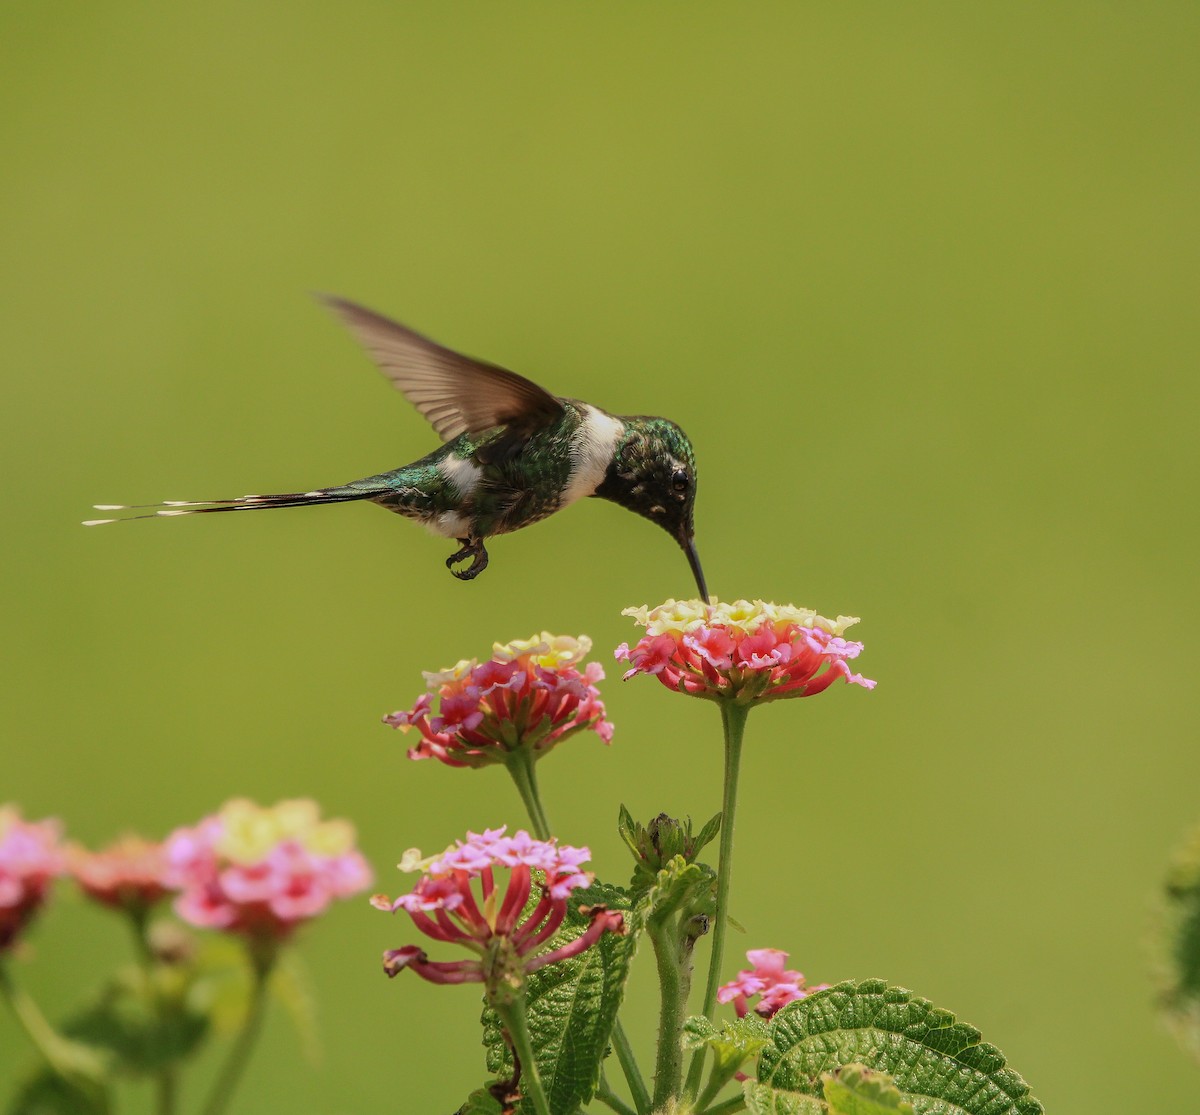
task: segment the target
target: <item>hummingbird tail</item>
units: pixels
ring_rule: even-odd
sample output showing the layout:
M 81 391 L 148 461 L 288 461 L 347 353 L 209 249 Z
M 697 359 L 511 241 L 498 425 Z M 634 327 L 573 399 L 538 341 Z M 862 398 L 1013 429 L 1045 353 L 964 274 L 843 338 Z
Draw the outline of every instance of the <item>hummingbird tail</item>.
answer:
M 118 522 L 163 517 L 172 517 L 208 513 L 307 506 L 369 499 L 379 494 L 379 489 L 347 485 L 305 492 L 253 495 L 224 500 L 184 501 L 166 501 L 157 504 L 135 505 L 94 505 L 95 509 L 103 511 L 148 511 L 144 514 L 121 515 L 117 517 L 83 521 L 84 526 L 95 526 Z

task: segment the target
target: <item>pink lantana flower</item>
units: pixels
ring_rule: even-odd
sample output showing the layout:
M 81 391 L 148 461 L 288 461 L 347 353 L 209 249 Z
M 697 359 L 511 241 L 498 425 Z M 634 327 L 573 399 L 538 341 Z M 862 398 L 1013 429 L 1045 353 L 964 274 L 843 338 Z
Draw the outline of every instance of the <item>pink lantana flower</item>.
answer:
M 175 903 L 176 914 L 194 926 L 223 930 L 260 942 L 283 941 L 302 923 L 322 913 L 334 900 L 362 892 L 371 882 L 371 870 L 355 847 L 354 827 L 342 820 L 320 820 L 318 805 L 307 799 L 283 801 L 267 809 L 245 799 L 234 799 L 194 827 L 177 829 L 166 839 L 167 882 L 181 891 Z
M 577 937 L 555 949 L 540 951 L 561 925 L 568 912 L 571 893 L 591 882 L 592 876 L 580 868 L 590 859 L 590 850 L 538 840 L 522 829 L 509 838 L 503 828 L 472 833 L 424 865 L 426 870 L 412 892 L 392 900 L 381 894 L 370 900 L 377 909 L 407 912 L 418 930 L 434 940 L 461 945 L 476 955 L 472 959 L 457 961 L 430 961 L 422 947 L 413 945 L 384 952 L 383 967 L 389 978 L 408 968 L 430 982 L 448 984 L 483 981 L 491 993 L 506 985 L 509 989 L 522 987 L 524 976 L 544 966 L 577 955 L 593 945 L 605 932 L 624 933 L 623 915 L 599 905 L 580 910 L 589 916 L 589 926 Z M 498 886 L 496 869 L 508 871 L 507 886 Z M 526 909 L 536 886 L 539 899 L 526 914 Z
M 478 767 L 504 761 L 511 752 L 527 748 L 538 759 L 574 733 L 590 728 L 607 744 L 613 735 L 596 683 L 604 678 L 603 668 L 593 661 L 581 670 L 578 665 L 591 649 L 591 640 L 584 635 L 576 639 L 543 632 L 540 636 L 495 647 L 491 660 L 463 660 L 447 671 L 424 674 L 428 690 L 409 711 L 398 711 L 383 718 L 385 723 L 406 732 L 415 728 L 422 740 L 407 752 L 410 759 L 436 758 L 452 767 Z
M 144 840 L 135 836 L 126 836 L 102 850 L 93 852 L 76 844 L 68 849 L 67 862 L 70 873 L 87 896 L 104 905 L 142 914 L 175 889 L 168 879 L 168 865 L 164 845 Z
M 744 1017 L 748 1011 L 749 998 L 756 996 L 760 997 L 753 1010 L 762 1017 L 769 1018 L 788 1003 L 802 999 L 815 992 L 829 988 L 828 984 L 808 986 L 802 973 L 785 967 L 788 953 L 775 949 L 748 950 L 746 955 L 753 968 L 739 971 L 737 978 L 718 989 L 717 1000 L 721 1003 L 733 1002 L 738 1018 Z
M 60 845 L 60 826 L 56 820 L 24 821 L 15 805 L 0 806 L 0 953 L 8 950 L 48 896 L 53 879 L 65 872 L 65 857 Z
M 648 631 L 632 648 L 626 643 L 617 648 L 615 657 L 630 664 L 625 681 L 640 673 L 655 676 L 668 688 L 694 696 L 736 700 L 739 704 L 817 695 L 838 679 L 872 690 L 877 683 L 851 671 L 848 663 L 859 655 L 864 644 L 844 639 L 845 630 L 859 620 L 843 615 L 832 621 L 809 610 L 755 600 L 730 603 L 670 600 L 655 608 L 631 608 L 623 611 Z

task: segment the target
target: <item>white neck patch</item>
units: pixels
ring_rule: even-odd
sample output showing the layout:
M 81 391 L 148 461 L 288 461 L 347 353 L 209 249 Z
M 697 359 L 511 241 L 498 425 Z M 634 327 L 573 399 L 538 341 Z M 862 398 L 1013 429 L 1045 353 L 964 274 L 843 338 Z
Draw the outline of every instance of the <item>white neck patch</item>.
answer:
M 624 422 L 585 403 L 585 417 L 574 436 L 571 449 L 572 467 L 560 506 L 565 506 L 581 498 L 592 495 L 603 481 L 625 427 Z

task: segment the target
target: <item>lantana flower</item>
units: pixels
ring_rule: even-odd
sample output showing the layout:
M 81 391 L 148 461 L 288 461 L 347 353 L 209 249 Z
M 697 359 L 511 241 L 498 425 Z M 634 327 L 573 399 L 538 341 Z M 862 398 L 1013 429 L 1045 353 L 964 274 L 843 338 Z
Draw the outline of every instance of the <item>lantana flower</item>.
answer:
M 302 923 L 322 913 L 333 900 L 359 893 L 371 883 L 371 870 L 355 847 L 355 828 L 344 820 L 321 820 L 317 803 L 307 799 L 287 800 L 266 808 L 244 799 L 234 799 L 194 827 L 178 829 L 167 838 L 168 881 L 182 890 L 175 902 L 176 914 L 194 926 L 219 929 L 263 942 L 284 940 Z
M 828 988 L 828 983 L 808 987 L 801 972 L 784 968 L 789 954 L 778 949 L 767 948 L 747 951 L 746 955 L 753 968 L 739 971 L 737 978 L 718 989 L 717 1000 L 721 1003 L 733 1002 L 738 1018 L 744 1017 L 748 1012 L 748 1002 L 751 997 L 760 996 L 759 1001 L 754 1008 L 755 1012 L 764 1018 L 770 1018 L 788 1003 L 806 998 L 810 994 Z
M 491 994 L 519 990 L 527 973 L 585 951 L 606 932 L 624 933 L 623 915 L 599 905 L 586 910 L 591 922 L 579 936 L 555 949 L 539 952 L 565 920 L 572 892 L 591 883 L 592 876 L 580 868 L 590 859 L 589 849 L 535 839 L 522 829 L 509 838 L 504 828 L 468 834 L 431 862 L 411 893 L 392 899 L 379 894 L 370 901 L 378 910 L 407 912 L 418 930 L 436 941 L 461 945 L 476 955 L 472 960 L 430 961 L 422 947 L 412 945 L 384 952 L 384 969 L 390 978 L 407 968 L 430 982 L 449 984 L 483 981 Z M 507 886 L 497 885 L 496 869 L 508 871 Z M 526 910 L 535 887 L 539 896 L 531 910 Z
M 631 648 L 626 642 L 616 649 L 615 658 L 631 663 L 624 680 L 640 674 L 654 675 L 668 688 L 694 696 L 732 699 L 741 704 L 816 695 L 838 679 L 870 689 L 877 683 L 851 671 L 848 662 L 858 656 L 864 644 L 845 640 L 844 633 L 858 618 L 840 615 L 833 621 L 807 609 L 755 600 L 730 603 L 670 600 L 654 608 L 630 608 L 623 611 L 646 629 L 646 634 Z
M 168 865 L 164 845 L 133 836 L 127 836 L 99 851 L 91 851 L 77 844 L 68 849 L 67 864 L 70 873 L 86 895 L 101 904 L 135 913 L 144 913 L 175 889 L 168 879 Z
M 65 871 L 65 857 L 60 845 L 60 827 L 57 821 L 50 819 L 34 822 L 24 820 L 15 805 L 0 806 L 0 953 L 8 950 L 48 896 L 54 878 Z
M 601 666 L 594 662 L 578 667 L 593 645 L 588 637 L 555 636 L 543 631 L 540 636 L 495 646 L 489 661 L 463 660 L 449 670 L 424 674 L 428 690 L 409 711 L 398 711 L 384 717 L 384 723 L 406 732 L 416 728 L 422 740 L 407 752 L 410 759 L 436 758 L 453 767 L 478 767 L 506 761 L 513 751 L 527 750 L 538 759 L 571 735 L 589 728 L 608 744 L 613 733 L 596 685 L 605 676 Z

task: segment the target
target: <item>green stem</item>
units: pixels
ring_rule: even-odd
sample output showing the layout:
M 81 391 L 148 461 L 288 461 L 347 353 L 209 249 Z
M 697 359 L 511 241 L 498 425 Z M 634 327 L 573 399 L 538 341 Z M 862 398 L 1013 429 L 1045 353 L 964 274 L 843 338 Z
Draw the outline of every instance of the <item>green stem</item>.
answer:
M 50 1024 L 30 996 L 15 984 L 6 964 L 0 960 L 0 988 L 14 1015 L 29 1039 L 50 1067 L 60 1076 L 68 1076 L 69 1069 L 63 1057 L 67 1042 Z
M 610 1108 L 619 1115 L 638 1115 L 634 1108 L 627 1104 L 615 1094 L 607 1084 L 602 1075 L 601 1083 L 596 1092 L 596 1098 Z
M 175 1065 L 170 1065 L 160 1070 L 157 1080 L 156 1115 L 173 1115 L 176 1108 L 178 1076 Z
M 520 1072 L 519 1085 L 521 1096 L 531 1101 L 536 1115 L 551 1115 L 549 1105 L 541 1083 L 527 1026 L 524 998 L 517 997 L 510 1002 L 502 1004 L 493 1003 L 509 1040 L 515 1063 Z
M 705 1017 L 711 1019 L 714 1013 L 722 969 L 723 953 L 728 922 L 728 904 L 731 885 L 735 815 L 743 737 L 750 706 L 738 704 L 731 700 L 720 700 L 725 741 L 724 762 L 724 779 L 717 887 L 712 949 L 702 1011 Z M 694 1054 L 688 1073 L 686 1090 L 692 1097 L 698 1093 L 706 1052 L 702 1047 Z
M 729 1081 L 731 1077 L 720 1078 L 714 1071 L 710 1076 L 704 1088 L 695 1103 L 696 1109 L 704 1112 Z
M 548 841 L 551 837 L 551 829 L 541 802 L 537 786 L 534 755 L 531 749 L 524 747 L 509 752 L 505 765 L 516 786 L 524 804 L 537 839 Z
M 158 961 L 149 937 L 150 921 L 149 910 L 141 906 L 127 910 L 136 950 L 145 981 L 147 994 L 152 997 L 154 1009 L 160 1026 L 166 1028 L 171 1022 L 171 1008 L 164 998 L 156 976 Z M 168 1062 L 161 1066 L 155 1077 L 156 1089 L 155 1115 L 174 1115 L 177 1102 L 178 1072 L 176 1063 Z
M 682 1028 L 690 982 L 680 955 L 681 937 L 677 916 L 671 916 L 662 924 L 651 924 L 648 929 L 655 955 L 661 991 L 661 1003 L 653 1105 L 655 1111 L 664 1108 L 669 1100 L 679 1095 L 682 1078 L 683 1051 L 682 1046 Z
M 4 997 L 24 1032 L 57 1077 L 87 1100 L 90 1111 L 109 1112 L 109 1101 L 104 1079 L 104 1065 L 93 1050 L 64 1037 L 48 1021 L 31 997 L 16 984 L 3 956 L 0 956 L 0 997 Z
M 251 949 L 251 962 L 253 973 L 253 982 L 250 1001 L 241 1031 L 236 1037 L 227 1059 L 202 1111 L 202 1115 L 220 1115 L 226 1108 L 243 1074 L 261 1029 L 264 1016 L 269 975 L 274 963 L 274 955 L 256 955 Z
M 633 1053 L 632 1047 L 619 1019 L 614 1022 L 611 1038 L 614 1050 L 630 1090 L 635 1107 L 638 1115 L 647 1115 L 651 1110 L 651 1097 Z
M 746 1108 L 744 1096 L 738 1095 L 730 1098 L 704 1110 L 701 1115 L 730 1115 Z

